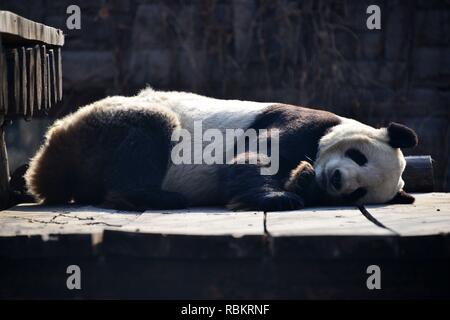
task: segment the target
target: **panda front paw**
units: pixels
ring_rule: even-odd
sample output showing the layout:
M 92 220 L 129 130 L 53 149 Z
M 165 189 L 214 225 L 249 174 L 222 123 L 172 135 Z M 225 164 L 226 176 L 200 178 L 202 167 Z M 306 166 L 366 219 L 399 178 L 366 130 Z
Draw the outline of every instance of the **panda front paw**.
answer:
M 290 192 L 282 191 L 272 191 L 268 192 L 243 195 L 234 197 L 228 202 L 227 207 L 229 209 L 239 211 L 249 210 L 268 211 L 279 211 L 296 210 L 304 208 L 304 202 L 301 196 Z
M 285 184 L 285 190 L 303 196 L 308 193 L 308 190 L 312 188 L 316 181 L 315 171 L 312 165 L 306 161 L 302 161 L 294 170 L 292 170 L 289 178 Z

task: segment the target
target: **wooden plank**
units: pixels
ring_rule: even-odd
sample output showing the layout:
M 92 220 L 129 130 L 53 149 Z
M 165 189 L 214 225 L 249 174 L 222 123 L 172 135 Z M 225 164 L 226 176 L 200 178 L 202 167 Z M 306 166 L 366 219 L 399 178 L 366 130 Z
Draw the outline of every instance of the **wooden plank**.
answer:
M 266 237 L 263 226 L 263 212 L 231 212 L 222 208 L 203 208 L 195 209 L 172 211 L 166 213 L 159 211 L 147 211 L 134 221 L 118 230 L 105 230 L 102 246 L 106 255 L 121 255 L 135 257 L 185 259 L 254 258 L 261 258 L 265 253 L 265 241 Z
M 75 253 L 70 256 L 72 247 L 66 247 L 66 257 L 50 259 L 3 259 L 0 277 L 0 299 L 188 299 L 192 300 L 225 299 L 235 300 L 250 299 L 292 299 L 441 299 L 450 297 L 449 274 L 450 264 L 448 260 L 415 262 L 405 261 L 342 260 L 338 261 L 299 261 L 264 259 L 214 259 L 209 260 L 193 259 L 161 259 L 115 256 L 95 256 L 84 259 Z M 81 267 L 81 290 L 67 290 L 65 284 L 69 275 L 65 273 L 67 266 L 75 263 Z M 370 275 L 365 272 L 369 264 L 378 264 L 381 269 L 381 290 L 367 290 L 366 282 Z M 174 308 L 171 316 L 166 318 L 176 318 L 180 311 Z M 298 308 L 297 302 L 293 302 L 293 307 Z M 234 317 L 239 320 L 248 317 Z M 272 304 L 269 315 L 273 314 Z
M 43 93 L 42 84 L 43 86 L 42 75 L 43 71 L 42 68 L 41 49 L 39 45 L 37 45 L 33 48 L 35 59 L 35 102 L 36 108 L 37 110 L 41 110 L 43 102 L 42 101 L 42 91 Z
M 338 207 L 334 208 L 315 208 L 296 211 L 276 212 L 267 212 L 266 228 L 272 237 L 283 236 L 304 236 L 321 235 L 342 236 L 349 235 L 353 236 L 372 235 L 394 235 L 390 231 L 377 226 L 364 217 L 360 211 L 356 208 L 346 207 Z
M 70 260 L 76 259 L 81 256 L 91 256 L 97 254 L 98 241 L 95 234 L 60 234 L 51 236 L 31 235 L 4 237 L 0 237 L 0 258 L 7 258 L 1 261 L 11 261 L 11 259 L 19 259 L 22 263 L 28 259 L 32 261 L 36 258 L 42 258 L 47 259 L 57 257 L 66 257 Z M 38 269 L 42 266 L 38 263 L 32 267 Z
M 17 50 L 19 50 L 19 61 L 20 83 L 20 99 L 19 112 L 18 114 L 25 116 L 26 116 L 28 107 L 27 108 L 28 102 L 28 82 L 27 68 L 26 49 L 25 47 L 21 47 Z
M 42 74 L 42 84 L 41 88 L 43 97 L 42 102 L 42 108 L 47 110 L 49 102 L 48 93 L 48 86 L 47 77 L 48 79 L 47 70 L 48 70 L 47 65 L 47 57 L 46 59 L 47 53 L 46 46 L 44 45 L 40 47 L 41 64 Z
M 446 193 L 427 193 L 425 194 L 415 194 L 416 200 L 413 205 L 388 205 L 366 206 L 366 210 L 376 219 L 384 225 L 388 227 L 403 236 L 410 236 L 431 235 L 446 234 L 450 233 L 450 194 Z
M 103 236 L 102 248 L 105 255 L 139 257 L 169 259 L 218 259 L 243 258 L 247 259 L 262 258 L 267 252 L 265 235 L 245 235 L 238 237 L 230 235 L 173 234 L 148 233 L 132 231 L 125 231 L 128 227 L 117 230 L 105 230 Z
M 7 73 L 8 77 L 7 81 L 8 85 L 8 95 L 9 99 L 8 103 L 10 107 L 8 111 L 9 114 L 19 114 L 20 110 L 20 99 L 21 95 L 20 86 L 20 70 L 19 53 L 18 49 L 14 48 L 15 49 L 7 50 L 7 69 L 8 69 Z
M 56 52 L 55 56 L 56 62 L 56 71 L 57 91 L 57 100 L 60 101 L 62 100 L 63 96 L 62 74 L 62 61 L 61 48 L 55 48 Z
M 46 77 L 47 99 L 47 109 L 51 108 L 53 104 L 52 102 L 52 98 L 51 89 L 52 88 L 51 81 L 51 74 L 50 61 L 50 57 L 49 53 L 47 53 L 45 59 L 46 57 L 46 71 L 47 79 Z
M 0 237 L 24 235 L 39 235 L 47 237 L 53 234 L 101 234 L 104 229 L 118 229 L 137 218 L 139 214 L 135 213 L 118 213 L 113 210 L 100 209 L 88 206 L 84 207 L 73 206 L 57 207 L 49 207 L 34 205 L 22 204 L 1 212 L 0 213 Z
M 50 99 L 53 105 L 57 103 L 58 99 L 57 87 L 56 78 L 56 73 L 55 54 L 53 49 L 49 49 L 48 51 L 49 57 L 49 64 L 50 74 L 49 72 L 50 78 Z
M 264 217 L 262 212 L 251 211 L 247 212 L 234 212 L 221 208 L 194 208 L 186 210 L 173 210 L 168 213 L 157 211 L 147 211 L 140 215 L 139 218 L 122 228 L 122 230 L 161 234 L 207 235 L 215 236 L 220 235 L 229 235 L 237 237 L 245 235 L 264 235 L 264 230 L 263 221 Z
M 398 242 L 394 233 L 386 229 L 378 227 L 367 219 L 358 209 L 349 207 L 339 207 L 335 208 L 314 208 L 288 212 L 267 212 L 266 227 L 269 236 L 271 256 L 275 259 L 308 260 L 324 259 L 328 260 L 351 259 L 389 259 L 397 256 L 398 250 Z
M 52 239 L 55 235 L 76 234 L 90 234 L 101 240 L 103 232 L 102 247 L 105 253 L 116 255 L 120 254 L 133 256 L 174 258 L 191 257 L 201 258 L 212 257 L 261 257 L 264 252 L 264 241 L 263 214 L 254 212 L 235 213 L 220 209 L 176 211 L 172 214 L 165 214 L 161 212 L 147 212 L 142 215 L 134 213 L 117 213 L 112 210 L 107 210 L 91 207 L 48 207 L 36 205 L 20 205 L 0 213 L 0 240 L 5 237 L 40 236 L 45 240 Z
M 7 36 L 17 38 L 33 41 L 39 41 L 47 44 L 60 46 L 64 46 L 64 38 L 63 31 L 58 29 L 41 24 L 27 19 L 8 11 L 0 11 L 0 33 L 3 33 L 5 37 Z
M 33 115 L 34 108 L 35 102 L 35 91 L 36 85 L 35 81 L 36 73 L 35 62 L 34 49 L 32 48 L 27 48 L 26 51 L 26 62 L 28 73 L 27 71 L 28 97 L 28 105 L 26 115 L 26 119 L 31 119 Z

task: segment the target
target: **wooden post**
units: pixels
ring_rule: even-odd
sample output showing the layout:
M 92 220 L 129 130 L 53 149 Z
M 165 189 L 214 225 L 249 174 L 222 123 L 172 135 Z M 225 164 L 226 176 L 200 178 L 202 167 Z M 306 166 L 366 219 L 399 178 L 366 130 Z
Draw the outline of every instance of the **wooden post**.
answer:
M 0 210 L 4 209 L 8 206 L 9 200 L 9 168 L 7 154 L 6 146 L 4 136 L 4 126 L 3 128 L 4 117 L 0 115 L 0 125 L 1 123 L 0 130 Z
M 5 93 L 3 89 L 6 85 L 5 81 L 7 81 L 6 77 L 4 77 L 4 71 L 6 67 L 6 62 L 3 58 L 4 56 L 3 52 L 2 39 L 0 35 L 0 90 L 3 92 L 0 95 L 0 211 L 8 206 L 9 198 L 9 168 L 6 147 L 4 136 L 4 123 L 5 117 L 7 110 L 7 95 L 5 98 Z
M 1 35 L 0 37 L 0 116 L 2 116 L 6 115 L 7 111 L 7 106 L 4 102 L 5 97 L 3 87 L 4 89 L 6 79 L 4 79 L 4 70 L 3 53 L 1 39 Z
M 1 42 L 0 44 L 0 89 L 1 93 L 0 95 L 2 99 L 0 102 L 0 114 L 6 115 L 8 112 L 9 99 L 8 84 L 7 85 L 8 79 L 6 56 L 5 52 L 3 51 L 1 47 Z M 0 38 L 0 43 L 1 41 L 1 36 Z

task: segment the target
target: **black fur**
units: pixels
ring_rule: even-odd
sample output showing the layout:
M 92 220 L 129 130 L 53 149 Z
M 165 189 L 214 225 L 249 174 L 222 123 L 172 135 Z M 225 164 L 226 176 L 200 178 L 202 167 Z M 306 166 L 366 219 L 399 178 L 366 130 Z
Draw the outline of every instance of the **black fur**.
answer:
M 393 199 L 388 202 L 390 204 L 411 204 L 415 202 L 415 200 L 414 196 L 411 195 L 402 190 L 400 190 Z
M 415 147 L 418 143 L 418 138 L 415 132 L 411 129 L 403 125 L 397 123 L 391 122 L 387 128 L 388 133 L 389 137 L 389 144 L 394 148 L 410 148 Z
M 28 164 L 25 164 L 18 167 L 11 175 L 9 183 L 9 203 L 7 207 L 10 207 L 20 203 L 33 203 L 35 198 L 27 192 L 25 180 L 24 175 L 28 169 Z
M 142 211 L 148 208 L 182 208 L 186 207 L 187 201 L 180 194 L 161 190 L 161 185 L 167 170 L 169 163 L 171 144 L 166 135 L 159 130 L 154 130 L 153 134 L 149 134 L 148 130 L 140 128 L 132 128 L 116 150 L 109 165 L 106 170 L 105 177 L 105 187 L 106 191 L 103 206 L 108 207 L 112 207 L 118 209 Z
M 180 195 L 163 191 L 161 186 L 168 167 L 172 143 L 170 137 L 177 124 L 175 116 L 168 111 L 150 108 L 110 105 L 106 103 L 102 108 L 86 107 L 91 109 L 83 109 L 62 120 L 50 129 L 46 142 L 31 162 L 26 176 L 32 187 L 34 195 L 45 204 L 64 204 L 73 200 L 77 203 L 103 206 L 117 209 L 142 211 L 148 208 L 176 208 L 185 207 L 186 200 Z
M 256 129 L 265 129 L 276 128 L 280 129 L 280 165 L 279 176 L 284 177 L 302 161 L 314 162 L 318 151 L 318 145 L 319 141 L 331 127 L 340 124 L 340 119 L 334 114 L 329 112 L 290 105 L 285 105 L 281 104 L 272 106 L 268 108 L 258 116 L 250 127 Z
M 360 151 L 356 149 L 352 148 L 348 150 L 345 153 L 346 156 L 351 159 L 356 163 L 361 166 L 364 166 L 368 161 L 365 155 Z
M 281 181 L 274 176 L 266 175 L 261 175 L 260 170 L 262 166 L 258 161 L 258 164 L 233 164 L 224 166 L 220 176 L 225 182 L 225 197 L 228 209 L 237 210 L 258 210 L 269 211 L 292 210 L 303 208 L 304 204 L 302 197 L 294 193 L 283 190 Z M 258 155 L 245 153 L 249 159 Z
M 289 105 L 275 105 L 266 109 L 262 114 L 258 116 L 250 127 L 257 130 L 276 128 L 280 129 L 280 153 L 279 170 L 277 174 L 272 176 L 265 176 L 260 174 L 260 166 L 251 164 L 233 165 L 225 170 L 224 178 L 226 185 L 226 200 L 231 209 L 248 209 L 269 211 L 274 210 L 292 210 L 301 208 L 305 206 L 305 198 L 309 201 L 308 206 L 318 201 L 319 194 L 323 194 L 314 183 L 315 188 L 307 190 L 311 193 L 302 197 L 300 193 L 284 191 L 283 186 L 292 170 L 302 161 L 314 162 L 318 151 L 318 144 L 321 137 L 332 127 L 340 123 L 340 119 L 335 115 L 325 111 L 310 109 Z

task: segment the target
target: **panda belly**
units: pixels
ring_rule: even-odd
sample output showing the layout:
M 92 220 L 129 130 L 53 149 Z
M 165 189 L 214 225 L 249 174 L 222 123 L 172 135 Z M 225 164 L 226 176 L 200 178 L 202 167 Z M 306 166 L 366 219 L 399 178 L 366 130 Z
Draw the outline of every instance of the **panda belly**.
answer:
M 223 204 L 220 188 L 219 167 L 215 165 L 204 165 L 206 164 L 196 165 L 182 164 L 180 165 L 171 165 L 168 170 L 162 185 L 162 189 L 166 191 L 177 192 L 183 195 L 187 199 L 190 206 L 198 206 L 219 205 Z

